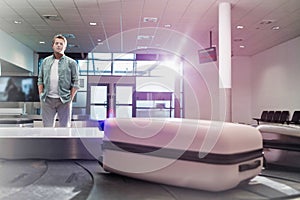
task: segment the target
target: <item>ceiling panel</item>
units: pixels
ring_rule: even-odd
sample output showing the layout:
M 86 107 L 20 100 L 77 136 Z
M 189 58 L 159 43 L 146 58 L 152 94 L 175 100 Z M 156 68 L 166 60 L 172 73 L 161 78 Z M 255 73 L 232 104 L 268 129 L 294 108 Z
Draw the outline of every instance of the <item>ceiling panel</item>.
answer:
M 233 24 L 237 24 L 241 23 L 240 21 L 249 16 L 248 14 L 254 10 L 261 2 L 261 0 L 243 0 L 239 1 L 235 4 L 232 7 L 232 22 Z
M 167 3 L 169 1 L 165 0 L 144 0 L 144 3 L 142 11 L 142 15 L 141 15 L 144 19 L 144 17 L 157 18 L 159 21 L 165 10 L 166 9 Z M 157 26 L 157 23 L 143 23 L 140 25 L 145 26 Z
M 55 5 L 56 8 L 59 9 L 63 9 L 74 8 L 76 7 L 74 2 L 77 2 L 73 0 L 51 0 L 52 4 Z
M 218 42 L 218 5 L 221 0 L 25 0 L 0 0 L 0 28 L 35 51 L 51 51 L 51 47 L 47 46 L 53 35 L 57 33 L 72 33 L 77 38 L 69 40 L 77 47 L 68 49 L 69 52 L 87 52 L 93 50 L 95 46 L 103 51 L 124 51 L 129 49 L 146 47 L 140 45 L 151 45 L 148 47 L 162 47 L 170 37 L 166 32 L 178 31 L 184 37 L 189 37 L 204 46 L 208 46 L 210 42 L 209 32 L 212 31 L 212 41 L 215 46 Z M 299 24 L 300 20 L 300 0 L 222 0 L 232 3 L 232 46 L 234 55 L 253 55 L 287 40 L 300 36 Z M 155 36 L 149 41 L 143 41 L 137 40 L 137 35 L 151 35 Z M 58 15 L 58 20 L 42 19 L 42 15 Z M 158 22 L 143 22 L 143 17 L 156 17 Z M 244 25 L 244 30 L 236 30 L 236 25 Z M 275 20 L 268 24 L 260 24 L 264 20 Z M 274 26 L 281 26 L 279 31 L 270 30 Z M 91 27 L 88 22 L 98 22 L 97 26 Z M 102 40 L 103 46 L 97 47 L 98 39 Z M 45 45 L 38 44 L 40 40 L 46 41 Z M 23 23 L 14 25 L 15 19 Z M 244 45 L 245 49 L 240 49 L 239 45 Z M 165 29 L 166 23 L 172 26 Z M 242 41 L 233 41 L 236 39 L 242 39 Z

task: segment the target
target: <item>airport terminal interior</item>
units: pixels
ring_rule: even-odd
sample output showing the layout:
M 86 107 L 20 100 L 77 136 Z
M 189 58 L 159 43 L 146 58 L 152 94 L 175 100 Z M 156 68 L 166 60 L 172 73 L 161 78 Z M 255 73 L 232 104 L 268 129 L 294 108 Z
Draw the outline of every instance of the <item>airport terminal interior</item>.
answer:
M 300 0 L 294 0 L 23 0 L 0 0 L 0 199 L 7 200 L 53 200 L 92 200 L 96 199 L 149 200 L 175 200 L 228 199 L 232 200 L 257 199 L 300 199 L 300 94 L 297 89 L 300 84 Z M 64 54 L 77 62 L 79 88 L 72 102 L 72 112 L 71 127 L 60 127 L 60 120 L 56 116 L 55 127 L 44 127 L 38 85 L 38 76 L 45 58 L 53 54 L 52 39 L 57 34 L 63 35 L 68 41 Z

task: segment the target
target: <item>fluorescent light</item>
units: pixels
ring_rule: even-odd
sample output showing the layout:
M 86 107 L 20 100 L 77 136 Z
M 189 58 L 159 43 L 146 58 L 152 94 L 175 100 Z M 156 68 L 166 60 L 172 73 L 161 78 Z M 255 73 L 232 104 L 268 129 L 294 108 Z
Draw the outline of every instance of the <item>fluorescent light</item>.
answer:
M 165 24 L 164 27 L 167 28 L 171 28 L 173 26 L 170 24 Z
M 243 45 L 238 46 L 241 48 L 245 48 L 245 46 Z
M 45 44 L 45 41 L 39 41 L 39 44 Z
M 90 22 L 89 25 L 92 26 L 96 26 L 98 24 L 95 22 Z
M 237 25 L 236 28 L 239 29 L 243 29 L 245 27 L 242 25 Z

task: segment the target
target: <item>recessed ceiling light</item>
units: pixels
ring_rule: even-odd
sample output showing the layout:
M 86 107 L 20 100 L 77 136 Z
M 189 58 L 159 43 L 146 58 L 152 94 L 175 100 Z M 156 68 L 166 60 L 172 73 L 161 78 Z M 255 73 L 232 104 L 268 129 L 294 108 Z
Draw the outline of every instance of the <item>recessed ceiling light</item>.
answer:
M 21 24 L 23 22 L 16 20 L 15 19 L 14 24 Z
M 281 28 L 278 26 L 274 26 L 273 25 L 272 30 L 279 30 Z
M 103 41 L 101 39 L 97 39 L 98 43 L 99 42 Z
M 98 24 L 95 22 L 90 22 L 89 25 L 92 26 L 96 26 Z
M 243 29 L 245 27 L 242 25 L 237 25 L 236 28 L 239 29 Z

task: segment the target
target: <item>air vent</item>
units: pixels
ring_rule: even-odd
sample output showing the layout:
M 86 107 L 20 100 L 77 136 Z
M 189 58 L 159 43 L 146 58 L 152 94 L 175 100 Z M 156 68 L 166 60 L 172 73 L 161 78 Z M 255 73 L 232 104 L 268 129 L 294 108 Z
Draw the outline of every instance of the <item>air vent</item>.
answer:
M 71 44 L 66 45 L 70 48 L 78 48 L 79 46 L 80 45 Z
M 59 21 L 62 19 L 57 15 L 43 15 L 43 18 L 48 20 L 55 21 Z
M 61 34 L 68 39 L 71 39 L 69 38 L 74 39 L 75 37 L 75 35 L 70 33 L 66 33 L 68 34 Z
M 235 42 L 242 42 L 244 40 L 241 38 L 236 38 L 232 40 Z
M 144 17 L 143 20 L 143 22 L 148 22 L 157 23 L 158 19 L 159 18 L 151 17 Z
M 258 24 L 263 25 L 267 25 L 271 24 L 275 22 L 275 20 L 263 20 Z
M 272 25 L 277 21 L 275 20 L 263 20 L 259 22 L 258 23 L 256 29 L 259 30 L 269 29 L 271 25 Z
M 145 35 L 138 35 L 137 38 L 139 40 L 147 40 L 155 38 L 153 37 L 155 36 Z

